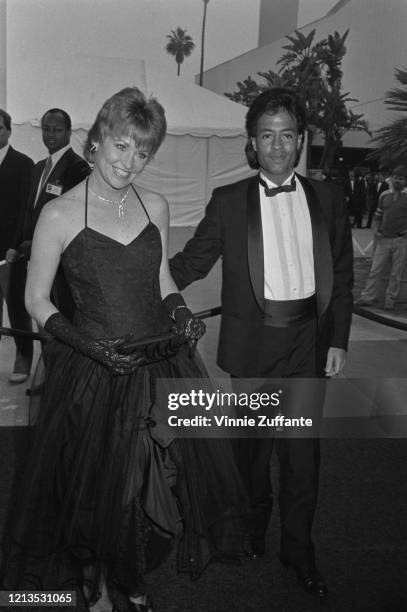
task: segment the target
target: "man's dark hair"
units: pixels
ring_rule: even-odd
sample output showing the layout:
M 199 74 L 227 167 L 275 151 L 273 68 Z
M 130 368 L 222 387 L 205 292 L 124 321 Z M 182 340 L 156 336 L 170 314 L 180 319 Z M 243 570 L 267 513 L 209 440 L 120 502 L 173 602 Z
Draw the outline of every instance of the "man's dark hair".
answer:
M 282 111 L 287 112 L 290 116 L 296 120 L 299 135 L 303 136 L 306 126 L 306 110 L 295 91 L 287 88 L 276 88 L 269 89 L 257 96 L 250 106 L 246 116 L 246 120 L 245 124 L 248 140 L 245 149 L 246 156 L 250 167 L 255 169 L 260 168 L 257 159 L 257 155 L 251 143 L 251 138 L 255 137 L 257 132 L 257 125 L 259 120 L 264 114 L 268 114 L 272 115 Z
M 46 116 L 50 114 L 58 114 L 62 115 L 64 120 L 65 126 L 67 130 L 71 131 L 72 126 L 71 119 L 67 112 L 59 108 L 54 108 L 47 110 L 44 114 L 41 119 L 41 128 L 42 126 Z
M 0 117 L 4 118 L 3 119 L 4 125 L 6 129 L 10 131 L 11 129 L 11 117 L 5 110 L 1 109 L 0 110 Z

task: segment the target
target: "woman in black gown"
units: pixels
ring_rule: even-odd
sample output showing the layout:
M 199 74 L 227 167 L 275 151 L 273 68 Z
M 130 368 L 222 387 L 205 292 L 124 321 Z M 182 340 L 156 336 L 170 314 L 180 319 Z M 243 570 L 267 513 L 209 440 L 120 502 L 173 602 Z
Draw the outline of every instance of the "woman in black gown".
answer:
M 184 343 L 172 356 L 149 358 L 139 353 L 122 354 L 119 349 L 129 339 L 165 333 L 175 325 L 180 341 L 194 341 L 204 333 L 203 323 L 193 319 L 169 274 L 167 251 L 169 215 L 166 199 L 133 183 L 164 140 L 166 126 L 164 110 L 154 98 L 147 100 L 137 88 L 125 88 L 106 101 L 88 135 L 85 153 L 95 166 L 88 179 L 44 208 L 35 232 L 26 293 L 27 308 L 33 317 L 52 337 L 45 349 L 46 372 L 45 389 L 35 438 L 22 485 L 17 515 L 12 520 L 10 545 L 3 575 L 3 588 L 68 588 L 83 578 L 83 592 L 91 610 L 112 611 L 115 593 L 126 594 L 126 610 L 151 610 L 143 578 L 146 572 L 162 563 L 169 553 L 172 540 L 178 539 L 178 569 L 197 577 L 212 557 L 235 549 L 239 536 L 233 518 L 242 506 L 239 479 L 228 444 L 222 440 L 178 439 L 155 434 L 153 418 L 156 378 L 202 378 L 206 376 Z M 49 297 L 54 275 L 61 261 L 75 301 L 76 313 L 72 325 L 56 310 Z

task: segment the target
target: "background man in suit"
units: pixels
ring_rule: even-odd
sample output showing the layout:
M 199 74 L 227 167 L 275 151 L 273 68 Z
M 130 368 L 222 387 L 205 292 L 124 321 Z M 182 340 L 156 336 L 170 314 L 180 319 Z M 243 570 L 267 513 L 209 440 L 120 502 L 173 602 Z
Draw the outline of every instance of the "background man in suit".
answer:
M 310 378 L 325 373 L 328 377 L 339 373 L 344 366 L 352 311 L 352 243 L 347 210 L 342 188 L 327 182 L 308 180 L 293 172 L 302 144 L 305 127 L 305 112 L 297 97 L 290 90 L 275 88 L 263 93 L 254 100 L 246 116 L 247 143 L 246 152 L 250 166 L 261 170 L 258 175 L 215 190 L 194 236 L 171 261 L 171 273 L 180 289 L 207 274 L 218 258 L 222 256 L 222 316 L 218 352 L 218 365 L 235 377 Z M 327 593 L 326 583 L 316 568 L 311 529 L 317 498 L 319 466 L 319 439 L 275 439 L 280 465 L 281 562 L 295 570 L 301 586 L 309 592 L 322 597 Z M 273 501 L 268 468 L 274 440 L 257 438 L 243 440 L 238 461 L 252 502 L 251 548 L 248 552 L 255 558 L 265 553 L 264 537 Z
M 378 197 L 379 199 L 381 195 L 381 194 L 390 189 L 392 183 L 390 177 L 388 177 L 387 171 L 382 170 L 378 170 L 380 171 L 375 175 L 376 186 L 376 190 Z
M 379 194 L 379 198 L 385 191 L 392 190 L 393 185 L 392 181 L 391 170 L 384 166 L 382 166 L 376 176 L 378 190 Z
M 36 223 L 43 207 L 48 202 L 66 192 L 86 178 L 90 170 L 86 161 L 72 150 L 70 145 L 71 129 L 71 120 L 68 114 L 62 109 L 54 108 L 47 111 L 42 118 L 41 123 L 43 141 L 49 153 L 49 157 L 37 163 L 34 170 L 27 212 L 19 249 L 28 261 L 31 253 L 31 243 Z M 52 293 L 55 304 L 69 319 L 73 316 L 74 304 L 63 274 L 61 266 L 56 276 Z
M 356 169 L 349 171 L 347 186 L 347 195 L 350 214 L 354 216 L 353 227 L 362 228 L 363 215 L 366 209 L 366 187 L 364 179 L 360 176 L 359 171 Z
M 1 324 L 3 319 L 3 300 L 6 300 L 11 327 L 30 332 L 32 328 L 31 319 L 25 308 L 24 301 L 24 293 L 26 277 L 26 267 L 24 262 L 21 258 L 12 263 L 13 259 L 9 260 L 6 256 L 8 250 L 16 247 L 14 239 L 18 231 L 22 226 L 28 198 L 31 172 L 34 166 L 33 161 L 27 156 L 17 151 L 8 143 L 11 132 L 11 116 L 5 111 L 0 108 L 0 210 L 1 214 L 0 233 L 0 260 L 5 260 L 11 265 L 0 267 L 0 318 Z M 12 383 L 22 383 L 28 378 L 31 367 L 33 352 L 33 343 L 30 338 L 16 337 L 15 341 L 17 350 L 13 372 L 9 380 Z

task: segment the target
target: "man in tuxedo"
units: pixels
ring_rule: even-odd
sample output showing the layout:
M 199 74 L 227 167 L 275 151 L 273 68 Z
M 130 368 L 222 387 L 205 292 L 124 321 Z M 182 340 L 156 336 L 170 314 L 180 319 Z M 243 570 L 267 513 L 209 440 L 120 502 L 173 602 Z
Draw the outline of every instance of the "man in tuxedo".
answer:
M 49 153 L 49 158 L 40 161 L 35 165 L 26 217 L 19 247 L 19 251 L 23 253 L 28 262 L 31 251 L 31 243 L 36 223 L 45 204 L 66 192 L 86 178 L 90 170 L 86 161 L 72 150 L 70 145 L 71 129 L 71 120 L 68 114 L 62 109 L 54 108 L 47 111 L 41 119 L 42 139 Z M 55 280 L 52 292 L 53 299 L 59 310 L 69 318 L 73 316 L 74 308 L 73 300 L 64 277 L 62 268 L 59 267 Z
M 6 254 L 9 249 L 17 247 L 13 241 L 18 231 L 22 226 L 28 198 L 31 174 L 34 164 L 30 158 L 12 147 L 8 142 L 11 134 L 11 116 L 5 111 L 0 108 L 0 207 L 1 213 L 0 236 L 0 260 L 8 262 Z M 25 308 L 24 299 L 24 293 L 26 277 L 26 267 L 24 262 L 21 258 L 9 265 L 0 267 L 0 323 L 3 319 L 3 300 L 6 301 L 11 327 L 28 332 L 32 331 L 31 319 Z M 33 341 L 28 337 L 16 336 L 15 340 L 16 346 L 16 356 L 13 371 L 8 382 L 16 384 L 25 382 L 30 374 L 33 352 Z
M 378 200 L 382 193 L 391 189 L 392 182 L 387 172 L 388 171 L 380 170 L 375 176 L 376 185 L 376 189 Z
M 350 170 L 348 175 L 347 190 L 348 206 L 349 204 L 350 214 L 354 216 L 353 227 L 358 228 L 362 228 L 363 215 L 366 208 L 366 186 L 365 181 L 356 170 Z
M 302 146 L 305 127 L 305 110 L 294 93 L 287 89 L 275 88 L 263 93 L 254 100 L 246 116 L 247 143 L 246 150 L 249 166 L 261 170 L 256 176 L 215 189 L 204 216 L 191 240 L 170 262 L 172 275 L 180 289 L 207 275 L 218 258 L 222 257 L 222 315 L 218 351 L 218 365 L 234 377 L 269 378 L 306 378 L 337 375 L 344 366 L 352 312 L 352 244 L 347 209 L 342 188 L 327 182 L 308 180 L 293 171 Z M 269 473 L 269 464 L 274 441 L 279 458 L 280 468 L 281 562 L 294 569 L 302 588 L 322 598 L 327 592 L 327 586 L 316 566 L 311 530 L 317 500 L 319 465 L 319 439 L 282 439 L 247 439 L 240 445 L 238 461 L 252 503 L 251 546 L 248 552 L 254 559 L 265 553 L 264 538 L 272 507 L 272 494 Z

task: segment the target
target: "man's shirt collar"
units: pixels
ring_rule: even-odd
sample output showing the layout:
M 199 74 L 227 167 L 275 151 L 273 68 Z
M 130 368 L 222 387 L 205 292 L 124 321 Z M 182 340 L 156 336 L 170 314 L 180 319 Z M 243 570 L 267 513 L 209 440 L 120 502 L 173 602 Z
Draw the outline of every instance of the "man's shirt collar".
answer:
M 8 152 L 10 146 L 9 142 L 7 145 L 0 149 L 0 164 L 3 162 Z
M 260 172 L 260 176 L 267 184 L 270 188 L 276 187 L 280 186 L 267 177 L 265 175 L 261 170 Z M 281 185 L 290 185 L 293 177 L 295 173 L 294 174 L 294 170 Z
M 71 147 L 70 143 L 64 147 L 60 149 L 56 152 L 51 155 L 52 164 L 52 168 L 56 167 L 55 166 L 65 153 L 71 148 Z

